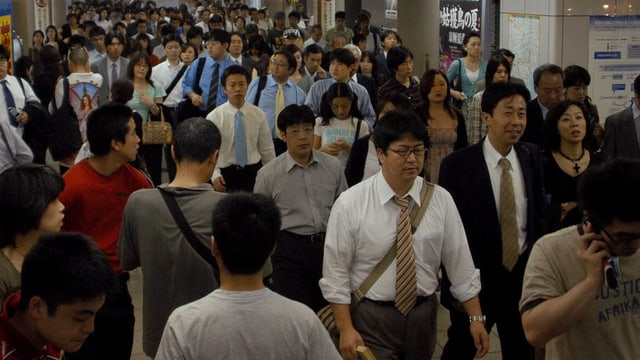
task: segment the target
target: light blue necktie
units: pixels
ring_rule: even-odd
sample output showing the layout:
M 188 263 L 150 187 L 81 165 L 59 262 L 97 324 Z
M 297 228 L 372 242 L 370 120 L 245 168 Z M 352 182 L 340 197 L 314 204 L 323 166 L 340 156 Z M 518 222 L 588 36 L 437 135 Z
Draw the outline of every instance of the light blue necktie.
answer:
M 236 165 L 243 167 L 247 164 L 247 147 L 245 129 L 242 120 L 242 113 L 238 110 L 235 115 L 235 122 L 234 141 L 235 145 Z

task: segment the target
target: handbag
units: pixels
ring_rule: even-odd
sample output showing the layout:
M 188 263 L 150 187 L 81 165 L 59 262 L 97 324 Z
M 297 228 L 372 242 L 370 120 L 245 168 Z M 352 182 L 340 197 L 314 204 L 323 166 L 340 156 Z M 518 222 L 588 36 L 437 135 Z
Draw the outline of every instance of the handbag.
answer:
M 170 123 L 165 121 L 164 112 L 162 108 L 162 105 L 158 104 L 159 108 L 160 121 L 152 121 L 151 118 L 152 115 L 150 113 L 147 120 L 142 127 L 142 143 L 146 145 L 155 144 L 171 144 L 173 140 L 173 134 L 172 127 Z
M 351 293 L 351 297 L 350 310 L 352 311 L 359 302 L 363 299 L 365 295 L 384 272 L 396 257 L 397 248 L 395 243 L 390 248 L 383 258 L 359 287 Z M 420 194 L 422 206 L 414 206 L 410 214 L 410 219 L 412 226 L 412 233 L 414 233 L 418 227 L 431 199 L 435 185 L 425 180 Z M 335 318 L 332 310 L 331 305 L 327 305 L 318 311 L 317 315 L 329 333 L 336 346 L 339 347 L 339 340 L 340 336 L 336 324 Z

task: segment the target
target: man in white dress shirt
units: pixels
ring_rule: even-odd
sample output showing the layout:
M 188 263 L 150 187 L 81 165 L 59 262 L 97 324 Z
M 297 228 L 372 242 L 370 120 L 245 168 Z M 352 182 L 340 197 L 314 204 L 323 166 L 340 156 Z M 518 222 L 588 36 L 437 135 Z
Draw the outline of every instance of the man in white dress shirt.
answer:
M 423 169 L 427 141 L 427 129 L 414 113 L 393 111 L 388 113 L 378 121 L 374 135 L 376 150 L 382 169 L 379 173 L 342 193 L 333 206 L 327 226 L 323 266 L 323 277 L 320 281 L 320 287 L 326 300 L 331 304 L 340 336 L 340 350 L 345 359 L 357 359 L 356 346 L 366 344 L 378 359 L 430 359 L 435 349 L 436 331 L 438 272 L 442 263 L 451 274 L 452 282 L 451 291 L 463 305 L 470 318 L 470 332 L 477 348 L 477 356 L 483 356 L 488 350 L 489 343 L 477 294 L 480 290 L 480 275 L 472 260 L 463 226 L 454 201 L 447 191 L 436 185 L 428 205 L 420 204 L 422 187 L 427 185 L 419 175 Z M 351 311 L 351 293 L 358 288 L 393 246 L 398 247 L 397 254 L 412 253 L 409 262 L 393 260 L 357 305 Z M 397 231 L 402 211 L 409 211 L 413 206 L 427 206 L 421 221 L 412 235 Z M 414 290 L 411 297 L 413 301 L 410 306 L 400 306 L 400 291 L 396 291 L 396 285 L 411 284 Z M 401 276 L 396 282 L 396 268 L 405 268 L 410 265 L 414 268 L 411 282 Z M 401 247 L 401 238 L 410 241 L 411 246 Z M 404 210 L 396 202 L 408 202 Z
M 249 82 L 249 73 L 239 65 L 232 65 L 224 70 L 221 76 L 221 83 L 229 101 L 218 106 L 205 117 L 214 122 L 221 132 L 222 140 L 216 171 L 213 176 L 213 184 L 216 191 L 242 191 L 253 192 L 257 172 L 262 166 L 275 158 L 275 152 L 270 130 L 264 113 L 261 109 L 245 100 Z M 239 142 L 244 142 L 244 147 L 238 147 Z

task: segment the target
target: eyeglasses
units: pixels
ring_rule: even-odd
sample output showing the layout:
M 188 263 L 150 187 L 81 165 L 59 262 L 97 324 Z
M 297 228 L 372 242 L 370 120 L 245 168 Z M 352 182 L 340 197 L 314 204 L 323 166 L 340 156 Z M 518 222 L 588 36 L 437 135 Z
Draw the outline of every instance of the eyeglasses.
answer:
M 632 242 L 640 240 L 640 234 L 631 234 L 615 235 L 606 230 L 606 228 L 602 227 L 601 229 L 604 234 L 608 236 L 612 243 L 616 245 L 623 245 L 627 246 Z
M 289 65 L 284 63 L 280 63 L 274 60 L 270 63 L 274 66 L 284 67 L 288 67 Z
M 397 154 L 401 157 L 408 157 L 409 154 L 414 154 L 418 159 L 418 157 L 422 157 L 426 154 L 426 149 L 423 147 L 418 147 L 414 148 L 404 148 L 396 149 L 388 148 L 388 151 L 389 150 L 396 153 Z

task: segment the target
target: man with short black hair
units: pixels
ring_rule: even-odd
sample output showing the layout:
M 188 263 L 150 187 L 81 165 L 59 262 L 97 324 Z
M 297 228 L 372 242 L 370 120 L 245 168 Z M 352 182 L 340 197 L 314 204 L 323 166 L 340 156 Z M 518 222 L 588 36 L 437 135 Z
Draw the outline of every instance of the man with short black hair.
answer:
M 439 186 L 427 183 L 418 175 L 422 173 L 428 140 L 427 128 L 415 113 L 391 111 L 379 119 L 373 136 L 378 160 L 383 168 L 377 174 L 343 192 L 333 205 L 327 226 L 323 265 L 323 278 L 319 281 L 324 298 L 331 304 L 340 336 L 340 350 L 345 360 L 357 359 L 356 346 L 366 344 L 378 359 L 430 359 L 435 349 L 437 333 L 436 329 L 438 301 L 436 291 L 439 285 L 438 274 L 441 264 L 452 275 L 453 283 L 451 290 L 463 305 L 473 321 L 465 327 L 465 335 L 473 339 L 477 348 L 476 354 L 481 357 L 488 351 L 489 337 L 481 321 L 482 313 L 477 295 L 480 290 L 480 275 L 473 262 L 456 206 L 448 192 Z M 376 281 L 364 294 L 360 294 L 363 298 L 357 305 L 352 303 L 352 296 L 391 250 L 396 250 L 387 266 L 381 268 Z M 425 210 L 417 224 L 409 215 L 417 205 Z
M 33 101 L 39 102 L 38 98 L 31 87 L 28 82 L 18 77 L 8 74 L 10 56 L 8 50 L 2 45 L 0 45 L 0 87 L 4 87 L 4 96 L 0 95 L 0 121 L 7 121 L 18 135 L 23 136 L 24 128 L 29 119 L 28 113 L 23 110 L 28 102 Z
M 306 96 L 303 90 L 289 79 L 290 75 L 296 69 L 296 60 L 293 55 L 285 51 L 279 51 L 274 54 L 271 63 L 271 74 L 265 75 L 266 81 L 264 88 L 260 90 L 260 97 L 257 105 L 264 113 L 266 117 L 274 144 L 276 156 L 286 151 L 286 144 L 278 137 L 277 122 L 278 114 L 287 106 L 292 104 L 303 105 Z M 261 78 L 259 77 L 250 82 L 245 100 L 253 105 L 258 94 Z M 280 95 L 280 101 L 278 101 Z
M 118 289 L 107 294 L 105 305 L 96 317 L 96 330 L 87 340 L 81 351 L 68 357 L 72 359 L 126 359 L 130 358 L 133 341 L 134 314 L 132 302 L 127 285 L 129 274 L 123 270 L 117 255 L 117 244 L 122 222 L 122 214 L 129 195 L 138 189 L 151 187 L 150 183 L 142 173 L 128 163 L 135 160 L 140 140 L 136 134 L 131 109 L 121 104 L 108 104 L 95 110 L 90 114 L 87 124 L 87 136 L 92 156 L 76 164 L 64 174 L 65 188 L 58 198 L 65 206 L 65 222 L 62 230 L 79 232 L 89 235 L 105 253 L 118 277 Z
M 640 209 L 637 205 L 640 201 L 640 161 L 636 159 L 618 159 L 601 167 L 591 167 L 582 175 L 578 189 L 579 206 L 584 212 L 585 218 L 582 224 L 566 228 L 545 236 L 536 242 L 526 267 L 520 309 L 525 333 L 528 341 L 536 347 L 546 346 L 546 360 L 574 359 L 635 359 L 640 352 L 638 317 L 638 299 L 637 285 L 640 279 Z
M 278 130 L 286 145 L 286 151 L 264 167 L 258 172 L 254 192 L 263 194 L 275 199 L 282 216 L 282 224 L 278 238 L 278 246 L 271 258 L 273 267 L 273 290 L 290 299 L 302 302 L 316 312 L 326 305 L 317 282 L 322 278 L 322 259 L 324 239 L 328 217 L 334 201 L 347 187 L 340 161 L 335 157 L 313 149 L 315 116 L 307 106 L 294 104 L 286 107 L 278 117 Z
M 111 32 L 105 35 L 105 42 L 107 49 L 107 56 L 104 58 L 96 62 L 91 64 L 91 71 L 101 75 L 103 80 L 104 86 L 100 87 L 98 102 L 99 107 L 109 102 L 109 96 L 113 82 L 119 79 L 127 79 L 127 69 L 129 60 L 121 56 L 125 42 L 123 35 L 117 32 Z
M 308 77 L 314 82 L 318 80 L 326 79 L 328 76 L 327 72 L 322 66 L 324 54 L 323 49 L 317 44 L 312 44 L 305 47 L 303 51 L 304 64 L 303 71 L 303 77 Z M 305 93 L 309 93 L 310 87 L 306 89 L 302 88 Z
M 89 34 L 90 39 L 94 47 L 89 53 L 89 59 L 90 63 L 94 63 L 107 56 L 105 41 L 105 37 L 106 33 L 104 29 L 100 25 L 92 28 Z
M 527 114 L 528 90 L 523 86 L 510 83 L 493 83 L 484 93 L 482 99 L 482 117 L 489 130 L 481 142 L 455 152 L 444 159 L 441 164 L 439 184 L 450 192 L 458 208 L 474 261 L 480 272 L 482 288 L 479 294 L 480 303 L 486 316 L 485 327 L 490 332 L 494 325 L 498 325 L 502 354 L 505 359 L 533 359 L 533 349 L 525 339 L 518 307 L 522 286 L 522 279 L 527 260 L 535 241 L 546 232 L 546 209 L 543 193 L 543 165 L 541 151 L 536 145 L 519 141 L 528 123 Z M 461 360 L 474 358 L 476 351 L 473 340 L 468 336 L 469 316 L 452 296 L 453 288 L 449 289 L 451 275 L 448 271 L 443 275 L 441 301 L 449 311 L 451 325 L 448 330 L 448 339 L 442 354 L 442 359 Z
M 543 128 L 544 121 L 549 111 L 553 110 L 564 99 L 564 72 L 560 66 L 553 64 L 544 64 L 535 69 L 533 74 L 534 88 L 537 97 L 529 102 L 527 106 L 527 125 L 524 133 L 520 141 L 534 143 L 542 148 L 544 139 Z
M 414 63 L 414 58 L 412 53 L 409 49 L 402 46 L 396 46 L 389 50 L 386 58 L 387 66 L 393 76 L 378 89 L 378 97 L 383 98 L 387 97 L 394 93 L 400 93 L 407 97 L 411 102 L 413 111 L 422 112 L 422 98 L 420 94 L 419 82 L 412 76 L 412 72 Z
M 264 113 L 260 108 L 245 100 L 249 79 L 249 75 L 245 69 L 238 65 L 232 65 L 224 71 L 221 77 L 223 88 L 228 97 L 228 101 L 218 107 L 206 116 L 219 128 L 222 138 L 219 160 L 217 164 L 217 170 L 213 176 L 213 185 L 216 190 L 224 192 L 243 191 L 252 191 L 255 183 L 256 174 L 261 167 L 275 158 L 275 152 L 270 130 Z
M 227 101 L 227 96 L 223 89 L 223 84 L 220 80 L 222 75 L 226 68 L 235 64 L 231 59 L 227 52 L 230 42 L 230 37 L 229 33 L 223 30 L 214 29 L 208 35 L 206 41 L 208 54 L 205 58 L 194 61 L 193 66 L 189 67 L 182 83 L 183 89 L 183 96 L 189 99 L 201 112 L 204 117 L 217 107 Z M 200 79 L 196 79 L 197 69 L 200 61 L 205 61 L 205 63 Z M 199 86 L 200 92 L 193 91 Z M 198 83 L 196 87 L 196 80 Z
M 165 360 L 182 358 L 189 359 L 206 359 L 215 353 L 218 358 L 259 359 L 283 359 L 338 360 L 340 356 L 319 319 L 309 308 L 297 302 L 284 298 L 265 287 L 262 282 L 262 267 L 275 249 L 276 240 L 281 223 L 278 209 L 272 198 L 259 194 L 238 193 L 229 195 L 220 201 L 213 212 L 212 225 L 211 248 L 221 273 L 221 287 L 199 300 L 176 309 L 170 317 L 164 331 L 156 359 Z
M 82 234 L 58 233 L 43 236 L 25 256 L 21 273 L 21 291 L 8 296 L 4 302 L 0 316 L 0 341 L 2 345 L 1 354 L 4 359 L 62 359 L 63 353 L 76 352 L 82 347 L 85 340 L 93 331 L 96 314 L 105 302 L 105 297 L 115 286 L 115 275 L 106 257 L 89 238 Z
M 286 27 L 285 22 L 285 14 L 281 11 L 277 11 L 274 15 L 273 19 L 274 23 L 273 27 L 267 33 L 266 40 L 272 47 L 274 51 L 280 51 L 284 45 L 284 41 L 283 34 Z
M 325 39 L 328 44 L 333 44 L 334 37 L 338 34 L 340 34 L 344 36 L 347 43 L 351 43 L 351 41 L 354 35 L 353 30 L 349 28 L 345 25 L 346 21 L 346 12 L 342 11 L 335 12 L 335 27 L 328 29 L 325 35 Z M 336 50 L 333 47 L 332 50 Z
M 169 196 L 173 198 L 196 238 L 208 248 L 211 233 L 210 214 L 217 203 L 224 195 L 214 191 L 209 181 L 216 164 L 221 141 L 219 130 L 213 123 L 202 118 L 190 118 L 179 124 L 176 129 L 170 155 L 174 158 L 178 170 L 175 179 L 157 189 L 139 190 L 132 194 L 127 202 L 124 212 L 118 246 L 118 255 L 124 269 L 130 271 L 140 266 L 144 273 L 154 276 L 143 276 L 143 350 L 147 356 L 155 356 L 166 320 L 175 308 L 203 297 L 218 286 L 211 265 L 193 250 L 189 236 L 185 234 L 163 198 Z M 174 294 L 166 298 L 167 293 Z

